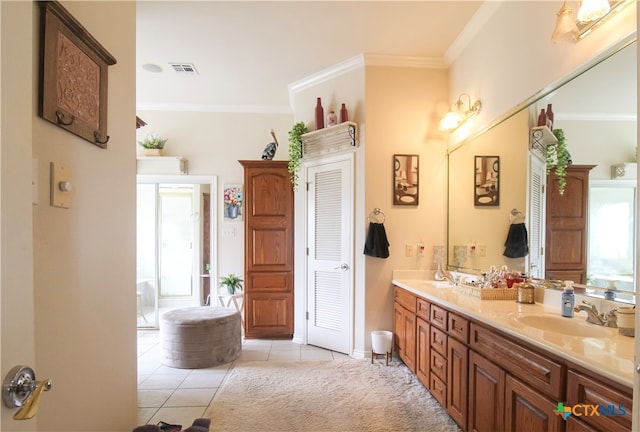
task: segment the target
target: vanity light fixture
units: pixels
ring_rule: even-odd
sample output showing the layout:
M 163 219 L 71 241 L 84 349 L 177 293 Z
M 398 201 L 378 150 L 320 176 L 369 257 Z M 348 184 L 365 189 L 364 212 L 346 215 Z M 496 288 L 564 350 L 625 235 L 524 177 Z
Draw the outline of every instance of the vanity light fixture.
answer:
M 557 13 L 557 19 L 555 28 L 551 37 L 551 40 L 555 43 L 561 41 L 575 41 L 578 30 L 573 14 L 573 10 L 568 6 L 565 0 L 561 9 Z
M 478 114 L 480 112 L 482 105 L 479 99 L 472 104 L 471 98 L 467 93 L 460 95 L 455 103 L 455 109 L 446 113 L 440 123 L 440 130 L 448 132 L 454 131 L 467 121 Z M 466 109 L 463 100 L 465 96 L 467 100 Z
M 557 13 L 556 25 L 552 34 L 551 39 L 554 43 L 562 41 L 575 42 L 583 38 L 597 27 L 623 8 L 633 2 L 633 0 L 582 0 L 577 15 L 577 20 L 573 15 L 573 10 L 567 4 L 565 0 L 562 7 Z
M 581 5 L 578 11 L 577 17 L 578 21 L 582 23 L 589 22 L 599 19 L 605 16 L 610 10 L 610 5 L 608 0 L 582 0 Z

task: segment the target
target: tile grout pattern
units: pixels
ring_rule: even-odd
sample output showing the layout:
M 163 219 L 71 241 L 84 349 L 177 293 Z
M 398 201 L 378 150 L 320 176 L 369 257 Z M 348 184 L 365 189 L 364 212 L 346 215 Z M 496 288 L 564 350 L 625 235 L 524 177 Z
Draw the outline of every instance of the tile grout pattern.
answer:
M 233 362 L 209 368 L 199 369 L 181 369 L 164 366 L 161 362 L 161 344 L 158 330 L 146 329 L 137 331 L 138 351 L 138 424 L 156 424 L 160 421 L 181 425 L 185 428 L 191 424 L 193 420 L 204 415 L 227 376 L 236 364 L 246 361 L 302 361 L 348 359 L 347 355 L 308 345 L 295 344 L 291 340 L 243 339 L 241 356 Z

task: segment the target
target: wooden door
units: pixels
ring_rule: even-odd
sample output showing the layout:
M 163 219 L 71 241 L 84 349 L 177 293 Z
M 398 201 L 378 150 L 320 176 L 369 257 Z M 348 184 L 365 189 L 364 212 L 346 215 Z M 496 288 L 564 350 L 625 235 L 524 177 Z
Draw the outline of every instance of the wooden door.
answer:
M 244 168 L 245 199 L 244 203 L 245 219 L 245 338 L 285 338 L 292 337 L 294 320 L 293 297 L 294 242 L 293 223 L 293 191 L 287 168 L 287 161 L 240 161 Z
M 545 273 L 547 279 L 572 280 L 577 283 L 586 283 L 587 253 L 587 232 L 588 210 L 589 174 L 594 165 L 569 165 L 566 171 L 566 185 L 563 196 L 559 194 L 558 185 L 558 177 L 554 174 L 550 174 L 547 179 L 546 198 L 546 222 Z
M 506 374 L 504 370 L 473 351 L 469 352 L 469 364 L 468 427 L 468 431 L 481 432 L 500 432 L 504 430 L 504 398 Z

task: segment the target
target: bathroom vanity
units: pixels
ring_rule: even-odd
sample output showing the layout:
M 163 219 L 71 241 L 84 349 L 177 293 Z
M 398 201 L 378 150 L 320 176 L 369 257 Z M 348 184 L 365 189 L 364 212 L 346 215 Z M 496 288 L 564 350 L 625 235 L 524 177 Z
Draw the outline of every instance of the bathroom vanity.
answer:
M 426 281 L 394 272 L 394 337 L 398 355 L 464 431 L 629 431 L 631 427 L 633 364 L 633 338 L 619 335 L 617 329 L 586 323 L 583 313 L 571 318 L 561 318 L 559 303 L 544 304 L 539 294 L 537 304 L 519 304 L 512 300 L 484 300 L 461 293 L 446 282 Z M 574 407 L 574 412 L 565 419 L 558 413 L 560 402 L 565 407 Z M 600 405 L 600 416 L 587 406 Z

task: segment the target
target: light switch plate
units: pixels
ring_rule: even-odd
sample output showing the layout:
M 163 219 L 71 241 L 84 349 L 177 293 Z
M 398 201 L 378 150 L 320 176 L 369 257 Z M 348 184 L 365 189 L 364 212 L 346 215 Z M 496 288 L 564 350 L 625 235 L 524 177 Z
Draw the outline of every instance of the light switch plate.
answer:
M 60 184 L 66 182 L 71 183 L 71 173 L 69 168 L 60 163 L 51 162 L 50 166 L 51 176 L 51 183 L 50 187 L 51 193 L 51 206 L 63 208 L 71 208 L 71 190 L 65 190 L 61 189 Z

